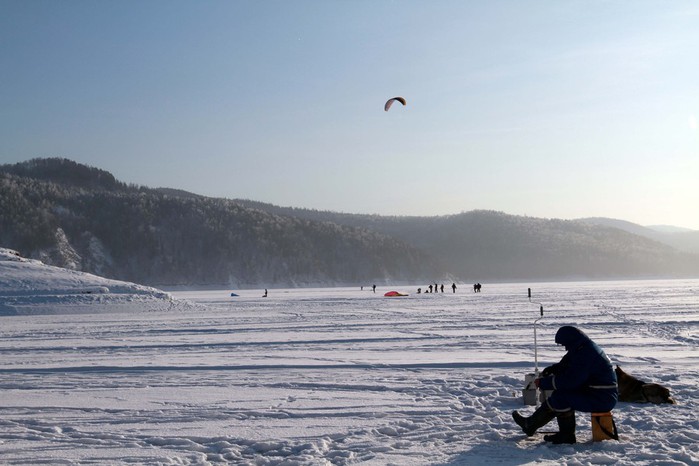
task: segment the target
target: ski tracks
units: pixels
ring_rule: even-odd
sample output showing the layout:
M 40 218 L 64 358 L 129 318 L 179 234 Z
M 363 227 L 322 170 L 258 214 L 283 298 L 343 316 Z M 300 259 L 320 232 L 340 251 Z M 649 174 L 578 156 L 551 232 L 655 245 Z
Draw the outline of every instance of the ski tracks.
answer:
M 649 320 L 647 314 L 643 308 L 627 309 L 606 304 L 594 304 L 594 307 L 599 310 L 602 314 L 609 316 L 626 325 L 634 331 L 663 340 L 677 343 L 699 349 L 699 304 L 695 310 L 681 313 L 674 320 L 670 319 L 662 321 Z M 690 316 L 689 320 L 687 317 L 688 313 Z M 696 317 L 695 321 L 692 317 Z

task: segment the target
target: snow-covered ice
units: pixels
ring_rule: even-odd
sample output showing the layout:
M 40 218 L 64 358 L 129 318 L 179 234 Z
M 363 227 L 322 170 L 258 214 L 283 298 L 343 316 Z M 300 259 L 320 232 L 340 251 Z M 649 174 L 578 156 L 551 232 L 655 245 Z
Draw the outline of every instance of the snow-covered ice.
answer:
M 134 307 L 105 299 L 73 313 L 69 299 L 52 306 L 40 298 L 35 310 L 28 291 L 21 307 L 0 306 L 0 365 L 0 464 L 132 464 L 367 465 L 574 464 L 699 464 L 699 280 L 662 281 L 485 284 L 480 295 L 464 284 L 454 293 L 414 295 L 414 288 L 396 287 L 411 296 L 390 298 L 357 288 L 271 290 L 266 299 L 260 290 L 235 290 L 239 297 L 230 297 L 231 290 L 174 292 L 174 304 L 158 307 L 151 298 Z M 589 414 L 578 413 L 577 445 L 551 446 L 536 438 L 528 440 L 511 419 L 512 410 L 533 411 L 522 404 L 521 391 L 525 374 L 534 370 L 533 321 L 539 317 L 539 305 L 527 300 L 527 287 L 546 312 L 537 329 L 539 368 L 559 360 L 564 351 L 552 342 L 560 325 L 573 324 L 585 330 L 626 372 L 669 387 L 678 405 L 618 404 L 614 411 L 621 441 L 591 442 Z M 5 268 L 0 271 L 0 300 L 15 300 Z M 65 283 L 57 282 L 54 288 L 65 290 Z

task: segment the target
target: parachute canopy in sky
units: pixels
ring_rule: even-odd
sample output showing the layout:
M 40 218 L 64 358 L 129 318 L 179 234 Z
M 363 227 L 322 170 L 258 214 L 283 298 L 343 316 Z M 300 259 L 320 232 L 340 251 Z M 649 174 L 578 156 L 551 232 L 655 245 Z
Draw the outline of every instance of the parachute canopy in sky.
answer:
M 398 96 L 390 99 L 385 103 L 384 110 L 387 111 L 390 109 L 394 102 L 400 102 L 404 107 L 406 104 L 406 100 L 402 97 Z

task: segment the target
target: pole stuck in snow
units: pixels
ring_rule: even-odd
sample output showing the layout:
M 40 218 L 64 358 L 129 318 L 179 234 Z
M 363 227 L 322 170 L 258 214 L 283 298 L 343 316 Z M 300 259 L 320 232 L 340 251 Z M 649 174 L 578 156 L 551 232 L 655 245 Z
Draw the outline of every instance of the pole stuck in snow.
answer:
M 537 325 L 539 321 L 543 318 L 544 314 L 543 304 L 538 302 L 534 302 L 535 304 L 539 304 L 540 308 L 540 317 L 534 321 L 534 341 L 535 345 L 534 349 L 535 359 L 535 374 L 537 378 L 539 374 L 538 363 L 538 355 L 537 332 Z M 531 288 L 528 288 L 528 298 L 531 303 Z
M 538 359 L 538 355 L 537 332 L 537 325 L 539 321 L 543 318 L 543 305 L 540 304 L 540 317 L 534 321 L 534 332 L 535 354 L 535 373 L 537 378 L 539 376 Z
M 538 322 L 543 318 L 544 314 L 543 303 L 534 302 L 535 304 L 539 304 L 540 317 L 534 320 L 534 348 L 535 368 L 534 379 L 539 378 L 538 355 L 537 327 Z M 535 403 L 537 407 L 539 404 L 540 392 L 537 386 L 535 390 Z M 531 288 L 528 288 L 528 298 L 531 303 Z

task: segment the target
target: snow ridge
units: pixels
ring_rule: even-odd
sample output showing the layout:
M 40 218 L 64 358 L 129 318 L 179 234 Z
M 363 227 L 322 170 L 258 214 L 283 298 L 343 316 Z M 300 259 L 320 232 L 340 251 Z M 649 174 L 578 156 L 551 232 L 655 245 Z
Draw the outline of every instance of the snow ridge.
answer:
M 118 309 L 125 310 L 171 309 L 175 307 L 187 306 L 183 303 L 174 303 L 171 295 L 160 290 L 132 283 L 108 279 L 84 272 L 47 265 L 40 261 L 24 258 L 16 251 L 0 247 L 0 315 L 41 314 L 89 313 L 104 311 L 113 312 Z

